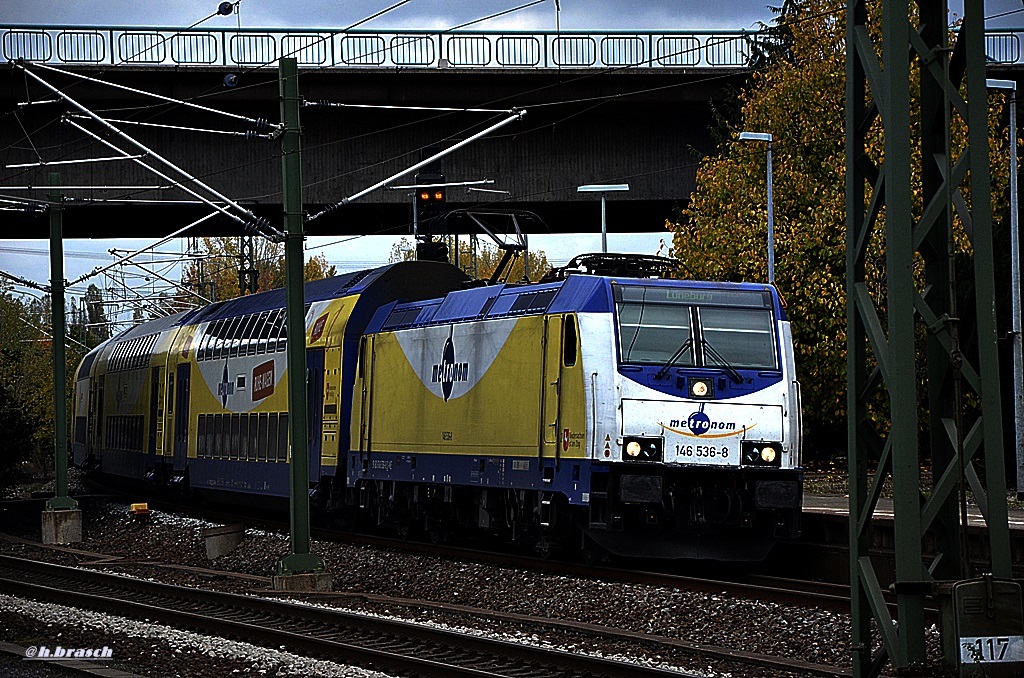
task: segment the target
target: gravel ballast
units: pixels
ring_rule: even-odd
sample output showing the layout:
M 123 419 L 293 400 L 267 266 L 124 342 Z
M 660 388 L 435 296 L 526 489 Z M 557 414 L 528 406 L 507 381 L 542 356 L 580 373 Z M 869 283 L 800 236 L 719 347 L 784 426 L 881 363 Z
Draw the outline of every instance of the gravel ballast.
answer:
M 817 609 L 795 607 L 745 599 L 725 593 L 709 594 L 659 587 L 576 578 L 361 545 L 314 541 L 312 550 L 325 559 L 337 592 L 440 602 L 520 615 L 583 622 L 657 636 L 846 668 L 850 667 L 849 616 Z M 137 525 L 128 515 L 127 504 L 109 503 L 85 515 L 84 542 L 74 547 L 142 562 L 149 560 L 226 571 L 223 577 L 136 564 L 96 567 L 102 570 L 177 584 L 243 593 L 264 588 L 265 584 L 230 576 L 230 572 L 270 577 L 279 558 L 290 550 L 287 535 L 250 528 L 238 549 L 212 562 L 207 560 L 200 532 L 214 523 L 157 512 L 148 525 Z M 525 626 L 486 618 L 485 614 L 461 615 L 411 605 L 342 599 L 337 604 L 362 611 L 499 635 L 510 639 L 608 655 L 626 654 L 657 662 L 663 661 L 711 676 L 770 675 L 712 661 L 697 661 L 674 651 L 671 656 L 652 656 L 638 644 L 619 641 L 596 643 L 592 637 L 555 630 L 541 634 Z M 92 559 L 0 540 L 0 551 L 72 565 Z M 938 647 L 937 630 L 932 629 L 933 645 Z M 7 610 L 7 602 L 0 602 L 0 610 Z

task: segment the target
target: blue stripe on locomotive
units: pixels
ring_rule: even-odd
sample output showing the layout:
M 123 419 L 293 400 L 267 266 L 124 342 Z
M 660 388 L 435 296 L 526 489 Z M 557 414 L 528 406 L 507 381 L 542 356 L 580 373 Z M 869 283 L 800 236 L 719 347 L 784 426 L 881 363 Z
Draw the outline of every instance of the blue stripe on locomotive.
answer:
M 430 325 L 543 313 L 612 313 L 614 309 L 613 284 L 683 289 L 737 290 L 769 293 L 775 318 L 786 320 L 786 313 L 775 288 L 764 284 L 655 279 L 611 278 L 587 275 L 570 275 L 563 281 L 525 285 L 496 285 L 451 292 L 444 298 L 411 303 L 392 304 L 378 309 L 366 327 L 366 334 Z M 686 380 L 691 376 L 718 377 L 717 400 L 728 400 L 762 390 L 783 381 L 781 370 L 740 370 L 745 382 L 736 385 L 723 369 L 673 367 L 676 379 L 654 378 L 662 368 L 658 366 L 618 366 L 619 375 L 669 396 L 686 397 Z M 546 307 L 516 311 L 515 307 L 521 296 L 541 294 L 554 291 L 554 297 Z M 402 310 L 421 309 L 417 316 L 411 314 L 402 321 L 388 323 L 395 308 Z M 776 342 L 776 353 L 781 365 L 781 342 Z
M 541 460 L 535 457 L 475 456 L 466 455 L 387 453 L 374 451 L 371 456 L 370 467 L 359 479 L 365 479 L 417 483 L 453 485 L 495 490 L 526 489 L 564 494 L 571 504 L 586 505 L 589 499 L 592 474 L 610 471 L 607 465 L 594 464 L 591 459 L 579 458 L 557 460 L 548 458 Z M 358 464 L 358 456 L 351 455 L 350 464 Z M 546 475 L 541 469 L 553 469 Z

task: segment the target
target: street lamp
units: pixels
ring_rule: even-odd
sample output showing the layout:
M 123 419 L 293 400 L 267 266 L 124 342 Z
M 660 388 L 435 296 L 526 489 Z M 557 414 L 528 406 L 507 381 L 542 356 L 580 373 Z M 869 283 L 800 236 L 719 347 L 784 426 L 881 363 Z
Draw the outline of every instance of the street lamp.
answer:
M 739 134 L 739 140 L 744 141 L 767 142 L 767 193 L 768 249 L 768 283 L 775 284 L 774 261 L 774 230 L 772 152 L 772 134 L 768 133 L 745 132 Z
M 1017 136 L 1016 119 L 1016 82 L 1011 80 L 990 80 L 985 81 L 989 89 L 1009 90 L 1010 163 L 1010 221 L 1012 329 L 1011 333 L 1014 385 L 1014 408 L 1015 436 L 1017 455 L 1017 491 L 1018 499 L 1024 497 L 1024 391 L 1024 357 L 1022 353 L 1021 283 L 1020 260 L 1019 225 Z
M 607 254 L 607 236 L 606 213 L 606 192 L 629 191 L 629 184 L 592 184 L 577 187 L 577 192 L 597 192 L 601 193 L 601 211 L 602 245 L 602 252 Z

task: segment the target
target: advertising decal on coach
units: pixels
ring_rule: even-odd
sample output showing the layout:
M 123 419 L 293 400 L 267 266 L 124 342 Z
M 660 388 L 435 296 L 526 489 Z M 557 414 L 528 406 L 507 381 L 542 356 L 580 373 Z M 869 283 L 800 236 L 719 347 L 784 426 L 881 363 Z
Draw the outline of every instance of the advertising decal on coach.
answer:
M 275 372 L 274 361 L 270 360 L 253 368 L 251 381 L 252 385 L 252 397 L 253 401 L 261 400 L 273 394 L 275 389 Z

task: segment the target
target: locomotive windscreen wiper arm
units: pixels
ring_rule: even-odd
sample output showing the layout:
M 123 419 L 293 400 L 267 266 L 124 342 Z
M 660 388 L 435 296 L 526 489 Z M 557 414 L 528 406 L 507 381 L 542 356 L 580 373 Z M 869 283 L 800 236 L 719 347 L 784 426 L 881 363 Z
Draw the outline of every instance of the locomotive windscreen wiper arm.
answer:
M 666 362 L 655 375 L 655 379 L 659 380 L 665 377 L 672 367 L 692 345 L 692 337 L 686 339 Z
M 731 363 L 726 359 L 702 336 L 701 343 L 706 352 L 719 362 L 721 367 L 725 369 L 733 381 L 738 384 L 743 384 L 743 378 Z

